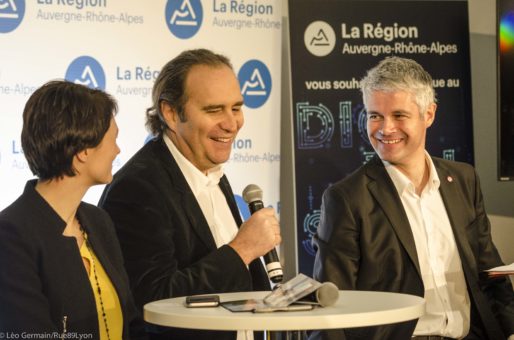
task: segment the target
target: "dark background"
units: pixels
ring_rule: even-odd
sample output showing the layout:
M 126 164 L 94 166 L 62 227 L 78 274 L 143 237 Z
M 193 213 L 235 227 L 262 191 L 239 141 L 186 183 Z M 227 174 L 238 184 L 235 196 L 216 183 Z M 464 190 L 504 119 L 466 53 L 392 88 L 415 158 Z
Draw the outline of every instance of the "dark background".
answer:
M 381 22 L 383 26 L 391 26 L 396 22 L 400 26 L 417 26 L 419 34 L 417 39 L 403 39 L 407 43 L 411 41 L 415 44 L 430 44 L 438 41 L 443 44 L 457 44 L 459 53 L 439 55 L 430 53 L 397 55 L 417 60 L 435 79 L 459 79 L 459 88 L 436 88 L 438 108 L 434 125 L 429 129 L 427 137 L 427 150 L 432 156 L 443 157 L 443 150 L 455 149 L 454 159 L 473 164 L 473 130 L 472 121 L 467 3 L 462 1 L 418 1 L 414 2 L 398 1 L 320 1 L 293 0 L 289 5 L 292 86 L 292 97 L 294 140 L 297 239 L 299 272 L 310 275 L 312 271 L 313 257 L 310 240 L 319 222 L 319 210 L 322 194 L 326 187 L 357 169 L 373 151 L 363 129 L 361 93 L 358 89 L 346 90 L 306 90 L 305 81 L 318 80 L 339 80 L 362 79 L 366 70 L 377 64 L 386 55 L 342 54 L 341 50 L 345 41 L 351 45 L 392 44 L 398 40 L 386 42 L 382 39 L 342 39 L 341 34 L 341 23 L 346 23 L 347 27 L 354 26 L 362 27 L 363 22 L 375 23 Z M 334 133 L 332 138 L 317 149 L 301 149 L 298 144 L 297 117 L 297 103 L 308 103 L 314 106 L 321 104 L 329 109 L 334 119 Z M 330 54 L 324 57 L 313 56 L 306 48 L 303 41 L 305 29 L 312 21 L 321 20 L 330 24 L 336 33 L 336 46 Z M 339 102 L 351 101 L 352 127 L 352 148 L 340 148 Z M 324 128 L 314 120 L 310 130 Z

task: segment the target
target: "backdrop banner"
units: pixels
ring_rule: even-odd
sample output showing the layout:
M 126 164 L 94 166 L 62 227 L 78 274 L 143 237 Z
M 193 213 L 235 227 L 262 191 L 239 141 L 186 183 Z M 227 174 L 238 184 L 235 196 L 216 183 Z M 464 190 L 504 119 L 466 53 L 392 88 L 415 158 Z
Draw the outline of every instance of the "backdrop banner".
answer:
M 413 59 L 420 63 L 433 77 L 438 100 L 438 106 L 435 123 L 428 131 L 427 148 L 430 155 L 473 163 L 472 111 L 471 106 L 468 13 L 466 1 L 343 1 L 290 0 L 289 6 L 292 82 L 292 105 L 293 109 L 297 239 L 299 271 L 311 275 L 314 256 L 311 240 L 319 224 L 322 193 L 330 185 L 354 171 L 374 155 L 366 134 L 366 117 L 362 102 L 359 83 L 366 71 L 387 56 L 399 56 Z
M 163 65 L 183 50 L 194 48 L 209 48 L 230 58 L 239 80 L 244 98 L 245 124 L 234 143 L 231 158 L 225 169 L 244 216 L 249 215 L 246 204 L 242 203 L 241 192 L 248 183 L 255 183 L 264 190 L 264 203 L 279 208 L 280 118 L 278 113 L 280 106 L 282 5 L 281 1 L 267 0 L 155 0 L 149 1 L 129 0 L 0 0 L 0 210 L 11 203 L 22 191 L 25 183 L 32 175 L 26 163 L 20 143 L 23 106 L 32 92 L 47 81 L 60 78 L 102 89 L 113 95 L 119 101 L 119 112 L 116 119 L 120 129 L 118 143 L 122 151 L 115 161 L 114 172 L 126 162 L 149 138 L 144 126 L 145 111 L 151 104 L 151 88 Z M 96 204 L 104 186 L 96 186 L 89 191 L 84 200 Z

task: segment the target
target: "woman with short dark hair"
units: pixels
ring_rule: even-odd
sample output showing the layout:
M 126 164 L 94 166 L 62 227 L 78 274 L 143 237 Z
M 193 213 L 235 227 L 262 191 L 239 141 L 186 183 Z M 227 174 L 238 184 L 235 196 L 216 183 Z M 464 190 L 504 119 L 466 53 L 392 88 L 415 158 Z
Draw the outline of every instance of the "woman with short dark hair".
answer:
M 117 108 L 116 100 L 102 91 L 65 81 L 51 81 L 34 92 L 26 104 L 23 114 L 22 147 L 30 169 L 39 178 L 27 182 L 24 192 L 17 200 L 0 213 L 0 334 L 24 334 L 42 338 L 61 339 L 76 338 L 109 340 L 134 338 L 136 334 L 128 330 L 142 329 L 142 322 L 137 314 L 130 291 L 121 253 L 111 220 L 103 210 L 81 201 L 87 190 L 93 185 L 109 183 L 112 179 L 112 163 L 120 151 L 116 143 L 118 129 L 114 118 Z

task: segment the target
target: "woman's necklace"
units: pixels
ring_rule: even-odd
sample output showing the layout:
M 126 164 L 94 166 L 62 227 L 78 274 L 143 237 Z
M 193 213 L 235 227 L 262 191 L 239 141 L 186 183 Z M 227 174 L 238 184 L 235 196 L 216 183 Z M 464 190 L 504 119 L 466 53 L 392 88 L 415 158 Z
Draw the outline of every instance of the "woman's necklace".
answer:
M 102 293 L 97 274 L 94 257 L 93 256 L 93 251 L 88 239 L 87 235 L 84 229 L 81 227 L 82 234 L 84 238 L 84 241 L 91 255 L 91 266 L 93 273 L 97 291 L 98 292 L 99 300 L 101 308 L 102 316 L 104 323 L 107 335 L 108 340 L 110 340 L 110 337 L 108 324 L 102 297 Z

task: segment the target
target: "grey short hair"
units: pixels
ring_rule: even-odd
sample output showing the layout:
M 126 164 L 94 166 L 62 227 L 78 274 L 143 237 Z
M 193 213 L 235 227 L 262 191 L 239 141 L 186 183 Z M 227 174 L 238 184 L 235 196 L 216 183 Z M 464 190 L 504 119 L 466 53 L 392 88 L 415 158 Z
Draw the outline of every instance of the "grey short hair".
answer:
M 374 67 L 368 71 L 366 75 L 361 81 L 361 90 L 365 107 L 367 107 L 367 100 L 373 91 L 393 92 L 398 91 L 406 91 L 412 94 L 422 117 L 428 109 L 429 105 L 436 102 L 436 96 L 432 82 L 432 77 L 424 70 L 422 66 L 415 61 L 411 59 L 396 57 L 387 57 L 381 61 Z

